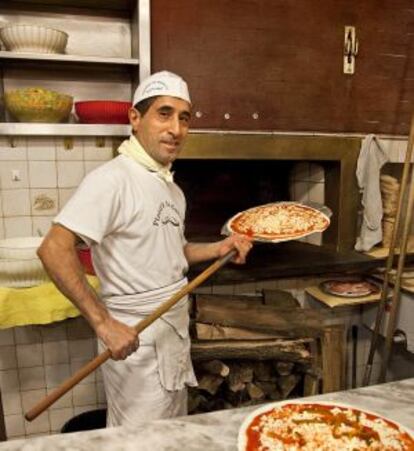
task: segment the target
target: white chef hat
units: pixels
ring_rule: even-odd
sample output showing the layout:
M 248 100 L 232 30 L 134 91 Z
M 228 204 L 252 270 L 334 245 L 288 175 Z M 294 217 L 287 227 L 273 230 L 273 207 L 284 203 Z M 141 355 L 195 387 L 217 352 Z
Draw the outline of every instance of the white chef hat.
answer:
M 133 106 L 145 99 L 156 96 L 170 96 L 178 98 L 191 103 L 187 83 L 179 76 L 171 72 L 165 71 L 157 72 L 148 77 L 141 82 L 135 92 L 133 98 Z

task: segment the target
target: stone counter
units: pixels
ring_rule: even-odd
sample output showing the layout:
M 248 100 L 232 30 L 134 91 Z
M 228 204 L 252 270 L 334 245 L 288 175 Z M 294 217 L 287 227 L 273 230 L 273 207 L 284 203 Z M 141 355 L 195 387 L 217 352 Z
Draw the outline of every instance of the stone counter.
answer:
M 61 450 L 80 451 L 108 450 L 113 451 L 160 451 L 164 450 L 173 451 L 233 451 L 237 449 L 237 436 L 239 427 L 248 413 L 256 407 L 249 407 L 165 420 L 143 423 L 133 429 L 123 427 L 41 437 L 32 439 L 11 441 L 0 445 L 0 450 L 15 451 L 57 451 Z M 374 411 L 400 423 L 409 428 L 414 429 L 414 377 L 407 380 L 306 398 L 310 401 L 322 400 L 348 403 L 360 408 Z

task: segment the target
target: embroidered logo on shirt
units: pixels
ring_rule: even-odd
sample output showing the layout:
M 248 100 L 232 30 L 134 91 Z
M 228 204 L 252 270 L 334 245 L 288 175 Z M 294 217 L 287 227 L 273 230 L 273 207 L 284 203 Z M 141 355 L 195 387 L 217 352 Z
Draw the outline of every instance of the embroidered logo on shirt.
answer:
M 178 210 L 175 205 L 168 201 L 160 202 L 157 213 L 153 220 L 153 225 L 158 227 L 160 224 L 165 225 L 171 224 L 175 227 L 180 227 L 180 215 Z

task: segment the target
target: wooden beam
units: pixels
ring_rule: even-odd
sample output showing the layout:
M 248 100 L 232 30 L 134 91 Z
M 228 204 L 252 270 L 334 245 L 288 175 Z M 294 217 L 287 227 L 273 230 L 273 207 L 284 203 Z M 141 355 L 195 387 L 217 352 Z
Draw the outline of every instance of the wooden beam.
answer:
M 346 341 L 345 328 L 342 324 L 337 326 L 329 326 L 324 328 L 324 333 L 321 340 L 322 368 L 322 393 L 328 393 L 343 390 L 346 388 L 345 368 L 346 352 Z
M 325 316 L 321 311 L 317 311 L 313 309 L 280 309 L 265 305 L 258 305 L 245 299 L 234 299 L 227 296 L 227 302 L 221 297 L 214 295 L 198 295 L 196 299 L 196 321 L 204 323 L 217 324 L 224 326 L 237 327 L 269 333 L 276 333 L 290 337 L 319 336 L 321 327 Z
M 287 340 L 271 339 L 269 340 L 226 340 L 204 341 L 193 341 L 191 347 L 191 356 L 194 361 L 199 361 L 217 359 L 254 359 L 259 360 L 276 359 L 304 363 L 311 361 L 311 354 L 306 348 L 302 340 Z

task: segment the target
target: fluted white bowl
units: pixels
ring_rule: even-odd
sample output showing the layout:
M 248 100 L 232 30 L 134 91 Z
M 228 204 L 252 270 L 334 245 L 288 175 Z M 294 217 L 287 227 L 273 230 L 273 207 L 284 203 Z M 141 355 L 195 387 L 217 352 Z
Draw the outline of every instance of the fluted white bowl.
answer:
M 0 240 L 0 261 L 3 259 L 12 260 L 31 259 L 37 259 L 37 251 L 44 237 L 18 237 L 16 238 L 11 238 Z
M 42 26 L 21 24 L 17 24 L 4 27 L 0 29 L 0 38 L 7 50 L 17 52 L 54 53 L 52 54 L 64 53 L 67 44 L 68 34 L 62 31 Z
M 51 282 L 41 262 L 37 257 L 33 259 L 12 260 L 0 259 L 0 287 L 18 288 L 22 288 L 36 286 L 44 283 Z

